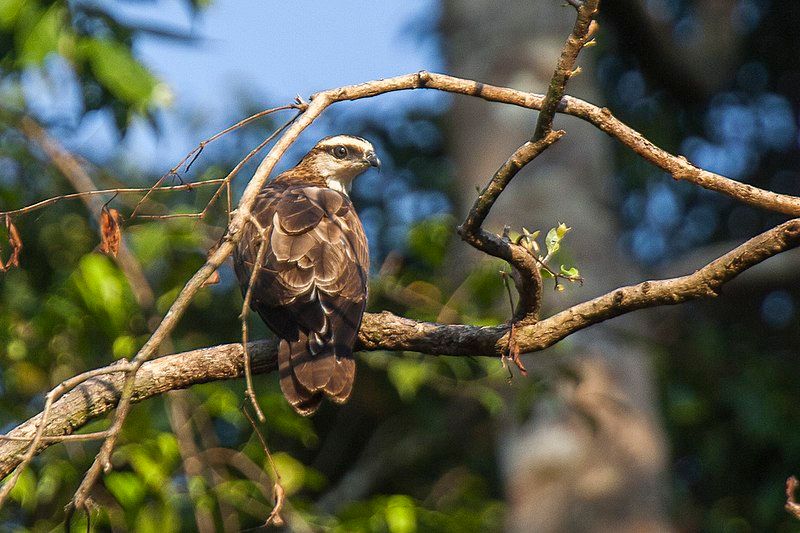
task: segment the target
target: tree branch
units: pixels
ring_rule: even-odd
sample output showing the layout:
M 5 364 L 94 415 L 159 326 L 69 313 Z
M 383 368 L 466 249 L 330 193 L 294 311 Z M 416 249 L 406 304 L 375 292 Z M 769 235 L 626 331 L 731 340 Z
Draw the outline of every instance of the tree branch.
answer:
M 551 132 L 555 115 L 566 88 L 566 84 L 570 77 L 579 72 L 579 70 L 572 70 L 580 52 L 596 32 L 598 27 L 597 23 L 594 19 L 598 11 L 599 0 L 586 0 L 576 6 L 577 16 L 573 29 L 564 46 L 541 107 L 532 141 L 543 139 Z
M 313 95 L 309 104 L 300 106 L 301 114 L 278 140 L 261 163 L 245 190 L 236 213 L 230 221 L 227 234 L 221 244 L 185 285 L 152 335 L 132 360 L 126 384 L 107 439 L 77 493 L 75 502 L 77 507 L 82 507 L 89 490 L 103 469 L 109 465 L 109 458 L 116 439 L 116 428 L 121 426 L 127 414 L 135 381 L 134 376 L 141 366 L 155 356 L 158 348 L 170 334 L 207 278 L 219 267 L 232 252 L 241 235 L 241 231 L 256 197 L 280 158 L 301 133 L 329 106 L 340 101 L 366 98 L 392 91 L 427 88 L 468 95 L 535 109 L 541 109 L 544 97 L 507 88 L 496 87 L 440 74 L 423 72 L 328 90 Z M 610 112 L 577 99 L 564 96 L 559 107 L 560 111 L 585 119 L 618 139 L 644 158 L 669 172 L 678 179 L 686 179 L 712 190 L 717 190 L 750 204 L 784 213 L 800 215 L 800 198 L 764 191 L 697 168 L 683 158 L 672 155 L 643 138 L 639 133 L 613 118 Z
M 521 352 L 528 353 L 542 350 L 586 327 L 638 309 L 681 303 L 690 300 L 716 296 L 722 286 L 744 271 L 772 256 L 800 245 L 800 219 L 793 219 L 753 238 L 690 275 L 670 279 L 650 281 L 617 289 L 594 299 L 574 306 L 539 322 L 518 327 L 515 336 Z M 359 332 L 358 350 L 411 351 L 434 355 L 502 357 L 507 347 L 509 328 L 505 326 L 483 327 L 464 325 L 448 325 L 416 321 L 384 312 L 366 314 Z M 238 378 L 244 375 L 244 358 L 241 344 L 236 343 L 200 349 L 166 356 L 144 363 L 137 374 L 132 389 L 132 402 L 138 402 L 169 391 L 211 381 Z M 129 363 L 123 360 L 107 367 L 91 371 L 93 376 L 52 404 L 37 454 L 58 440 L 52 437 L 73 434 L 90 420 L 113 410 L 120 398 Z M 19 464 L 42 416 L 38 414 L 7 433 L 10 440 L 0 440 L 0 477 L 7 475 Z M 273 339 L 248 343 L 254 373 L 266 373 L 276 369 L 276 343 Z

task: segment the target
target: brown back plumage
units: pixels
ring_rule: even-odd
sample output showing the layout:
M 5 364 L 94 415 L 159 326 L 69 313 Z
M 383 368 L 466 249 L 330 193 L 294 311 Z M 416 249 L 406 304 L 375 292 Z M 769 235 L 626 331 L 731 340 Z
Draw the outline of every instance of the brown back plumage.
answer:
M 355 375 L 353 348 L 366 304 L 369 259 L 367 241 L 361 224 L 347 195 L 325 186 L 325 180 L 314 175 L 302 164 L 281 175 L 263 188 L 252 210 L 257 221 L 265 230 L 263 237 L 268 244 L 262 265 L 254 265 L 261 239 L 254 225 L 248 224 L 234 254 L 234 266 L 244 294 L 247 289 L 253 268 L 259 268 L 252 291 L 251 307 L 280 338 L 278 357 L 281 388 L 288 401 L 301 414 L 308 415 L 316 411 L 325 395 L 338 404 L 345 402 L 351 394 Z

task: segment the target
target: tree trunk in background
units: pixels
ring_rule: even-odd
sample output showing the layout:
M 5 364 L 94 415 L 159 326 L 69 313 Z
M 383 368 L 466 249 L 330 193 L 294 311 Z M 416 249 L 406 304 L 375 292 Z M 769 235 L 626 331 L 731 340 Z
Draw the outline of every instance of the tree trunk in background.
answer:
M 630 340 L 638 332 L 647 331 L 648 324 L 641 316 L 630 315 L 616 320 L 611 327 L 602 324 L 572 337 L 546 353 L 529 357 L 529 369 L 550 376 L 558 400 L 538 399 L 530 419 L 520 424 L 509 421 L 504 431 L 501 462 L 504 470 L 508 504 L 507 529 L 511 531 L 662 531 L 671 529 L 667 517 L 668 478 L 666 472 L 668 453 L 655 404 L 657 398 L 644 345 Z M 549 284 L 545 289 L 545 314 L 636 280 L 638 271 L 620 251 L 617 241 L 619 234 L 614 206 L 610 140 L 601 132 L 576 119 L 558 116 L 554 127 L 567 129 L 568 135 L 520 173 L 495 206 L 485 226 L 498 233 L 506 223 L 518 230 L 522 227 L 545 230 L 563 221 L 574 228 L 565 246 L 586 279 L 585 287 L 569 286 L 564 293 L 555 293 Z M 541 93 L 545 90 L 564 42 L 574 22 L 574 10 L 555 2 L 503 2 L 502 7 L 492 0 L 446 0 L 441 30 L 450 74 Z M 457 214 L 462 218 L 475 198 L 475 186 L 481 187 L 511 152 L 533 134 L 536 112 L 459 97 L 448 115 L 447 136 L 458 180 L 455 195 Z M 602 102 L 593 84 L 592 49 L 586 50 L 578 60 L 585 73 L 571 81 L 567 92 L 594 102 Z M 477 261 L 481 256 L 460 243 L 454 251 L 458 261 Z M 543 362 L 568 363 L 579 379 L 569 378 Z

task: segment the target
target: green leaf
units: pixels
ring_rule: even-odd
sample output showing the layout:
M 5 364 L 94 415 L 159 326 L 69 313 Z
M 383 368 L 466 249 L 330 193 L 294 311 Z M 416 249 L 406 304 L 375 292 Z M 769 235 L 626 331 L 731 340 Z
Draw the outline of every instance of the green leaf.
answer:
M 138 507 L 144 499 L 146 493 L 146 489 L 144 484 L 138 476 L 132 472 L 112 472 L 105 476 L 104 481 L 105 486 L 118 502 L 126 509 L 133 509 Z
M 137 478 L 148 485 L 154 490 L 157 491 L 165 485 L 169 474 L 168 470 L 173 465 L 157 460 L 151 456 L 142 448 L 138 446 L 131 451 L 129 460 L 130 464 L 138 475 Z
M 158 83 L 155 77 L 137 60 L 133 57 L 131 51 L 122 44 L 108 40 L 89 38 L 79 41 L 78 49 L 89 63 L 94 74 L 99 82 L 114 96 L 120 100 L 132 105 L 140 112 L 145 112 L 151 103 Z
M 523 227 L 523 244 L 527 249 L 533 253 L 538 255 L 539 249 L 539 245 L 537 239 L 540 234 L 540 230 L 537 230 L 531 233 L 527 228 Z
M 57 51 L 60 36 L 63 30 L 65 10 L 55 5 L 43 13 L 35 24 L 29 29 L 22 25 L 17 26 L 19 46 L 19 60 L 22 65 L 40 65 L 49 53 Z
M 573 228 L 567 227 L 565 223 L 560 223 L 556 230 L 559 240 L 563 239 L 563 237 Z
M 568 277 L 576 277 L 580 276 L 579 271 L 576 267 L 572 267 L 568 269 L 562 264 L 560 267 L 560 270 L 562 274 Z
M 481 391 L 478 398 L 483 407 L 487 410 L 490 415 L 495 416 L 502 412 L 505 405 L 505 402 L 498 392 L 492 389 L 487 388 Z
M 25 5 L 25 0 L 0 0 L 0 29 L 9 30 L 16 24 Z
M 389 364 L 387 371 L 389 379 L 395 387 L 402 400 L 407 401 L 412 400 L 421 386 L 429 379 L 430 375 L 429 368 L 423 361 L 407 359 L 393 359 Z
M 545 242 L 548 253 L 548 255 L 553 255 L 559 250 L 561 237 L 560 237 L 556 228 L 551 228 L 546 235 Z
M 417 520 L 415 507 L 413 501 L 410 497 L 403 495 L 396 495 L 389 498 L 386 505 L 385 515 L 388 528 L 391 533 L 413 533 L 417 531 Z
M 288 454 L 283 452 L 273 454 L 273 461 L 281 479 L 281 483 L 288 497 L 303 488 L 305 480 L 306 468 L 302 463 Z
M 450 216 L 439 216 L 424 220 L 414 225 L 409 231 L 407 239 L 408 247 L 412 255 L 428 264 L 432 267 L 437 268 L 443 264 L 455 223 L 454 219 Z
M 102 325 L 107 327 L 110 333 L 121 333 L 127 329 L 128 321 L 135 307 L 135 301 L 127 281 L 112 261 L 105 256 L 98 254 L 89 254 L 82 258 L 77 269 L 71 277 L 72 284 L 81 298 L 85 307 L 97 318 L 106 320 Z
M 37 482 L 34 474 L 30 468 L 23 470 L 15 485 L 10 492 L 10 497 L 19 503 L 24 509 L 31 510 L 35 508 L 36 504 L 36 490 Z
M 112 346 L 112 352 L 115 359 L 128 358 L 135 354 L 138 346 L 135 338 L 129 335 L 122 335 L 115 339 Z

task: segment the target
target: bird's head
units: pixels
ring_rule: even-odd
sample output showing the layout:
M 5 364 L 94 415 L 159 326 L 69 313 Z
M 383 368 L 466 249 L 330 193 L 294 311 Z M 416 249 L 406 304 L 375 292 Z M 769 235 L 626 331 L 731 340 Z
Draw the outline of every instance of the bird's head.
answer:
M 371 143 L 362 138 L 349 135 L 337 135 L 324 138 L 317 143 L 302 160 L 300 164 L 308 171 L 326 180 L 327 186 L 345 194 L 348 193 L 353 179 L 371 167 L 380 168 L 380 162 Z

